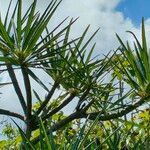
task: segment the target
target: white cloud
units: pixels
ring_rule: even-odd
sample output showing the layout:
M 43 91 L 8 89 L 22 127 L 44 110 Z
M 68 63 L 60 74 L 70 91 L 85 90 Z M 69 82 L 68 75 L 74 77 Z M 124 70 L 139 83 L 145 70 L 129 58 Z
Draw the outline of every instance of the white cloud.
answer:
M 128 18 L 124 18 L 123 14 L 120 12 L 116 11 L 116 8 L 120 1 L 121 0 L 91 0 L 85 0 L 83 1 L 79 0 L 73 1 L 75 0 L 64 0 L 57 13 L 53 19 L 53 25 L 56 25 L 61 19 L 66 17 L 67 16 L 76 17 L 80 17 L 75 24 L 73 30 L 73 35 L 75 36 L 80 35 L 88 24 L 90 24 L 91 28 L 89 34 L 90 35 L 98 28 L 100 27 L 100 30 L 95 38 L 96 43 L 97 41 L 96 53 L 105 53 L 116 48 L 118 46 L 118 42 L 115 33 L 117 33 L 125 39 L 128 39 L 128 33 L 127 35 L 125 31 L 135 29 L 134 25 L 133 25 L 131 20 Z

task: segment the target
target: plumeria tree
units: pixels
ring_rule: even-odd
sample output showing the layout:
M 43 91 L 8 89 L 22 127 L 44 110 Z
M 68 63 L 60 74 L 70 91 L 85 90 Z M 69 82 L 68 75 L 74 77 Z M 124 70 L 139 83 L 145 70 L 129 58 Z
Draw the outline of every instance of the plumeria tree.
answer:
M 126 115 L 150 100 L 149 87 L 150 83 L 149 74 L 150 67 L 149 55 L 145 37 L 144 22 L 142 24 L 142 46 L 138 41 L 134 34 L 132 33 L 136 39 L 135 48 L 135 54 L 131 49 L 128 43 L 124 44 L 118 35 L 117 36 L 121 45 L 113 54 L 109 53 L 102 58 L 94 57 L 92 55 L 96 45 L 91 45 L 92 40 L 98 31 L 96 31 L 87 40 L 87 33 L 90 26 L 87 27 L 80 36 L 73 39 L 70 37 L 72 26 L 76 21 L 78 19 L 70 19 L 66 26 L 66 22 L 70 18 L 66 18 L 55 27 L 49 30 L 48 26 L 56 10 L 60 4 L 62 0 L 52 0 L 41 15 L 36 9 L 37 0 L 35 0 L 23 14 L 22 7 L 23 7 L 22 0 L 18 0 L 12 14 L 10 11 L 12 0 L 11 0 L 4 20 L 0 18 L 0 59 L 1 65 L 8 73 L 17 96 L 23 111 L 23 114 L 14 112 L 0 108 L 0 114 L 18 118 L 24 122 L 26 126 L 25 135 L 30 139 L 32 132 L 39 128 L 39 119 L 40 117 L 44 124 L 49 124 L 50 128 L 47 132 L 52 131 L 56 131 L 65 126 L 76 119 L 87 118 L 94 121 L 98 117 L 99 122 L 118 118 Z M 35 68 L 45 72 L 50 77 L 46 80 L 52 84 L 48 87 L 42 82 L 40 74 L 35 74 L 34 70 Z M 75 109 L 70 110 L 70 115 L 61 117 L 60 113 L 64 107 L 66 109 L 71 102 L 76 102 Z M 31 82 L 31 78 L 37 82 L 45 91 L 45 96 L 44 98 L 39 95 L 37 89 L 33 90 L 33 86 Z M 16 69 L 19 69 L 22 73 L 24 84 L 25 94 L 21 89 L 16 73 Z M 131 87 L 125 91 L 122 83 L 128 84 Z M 33 98 L 35 99 L 36 96 L 37 104 L 33 103 Z M 55 115 L 59 115 L 58 119 L 53 119 Z M 60 94 L 54 94 L 59 92 L 57 91 L 64 91 Z M 34 140 L 37 141 L 38 137 Z

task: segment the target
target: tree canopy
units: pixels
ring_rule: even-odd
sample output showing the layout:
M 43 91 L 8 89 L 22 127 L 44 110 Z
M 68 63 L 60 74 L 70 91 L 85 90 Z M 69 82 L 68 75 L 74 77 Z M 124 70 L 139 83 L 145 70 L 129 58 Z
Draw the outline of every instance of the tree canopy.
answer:
M 18 100 L 23 110 L 23 114 L 0 108 L 0 114 L 17 118 L 23 121 L 26 126 L 25 136 L 34 142 L 39 140 L 38 136 L 34 139 L 32 139 L 32 133 L 41 126 L 40 119 L 43 125 L 49 125 L 49 129 L 45 132 L 50 133 L 62 129 L 74 121 L 84 118 L 89 120 L 108 121 L 122 118 L 127 119 L 129 114 L 136 111 L 141 106 L 149 104 L 150 94 L 150 64 L 149 49 L 146 40 L 144 22 L 144 18 L 142 21 L 142 43 L 140 43 L 135 34 L 130 31 L 129 32 L 135 39 L 133 48 L 128 42 L 124 43 L 118 34 L 116 36 L 121 45 L 117 49 L 101 57 L 93 57 L 93 53 L 95 49 L 95 44 L 91 45 L 91 42 L 96 35 L 99 29 L 97 30 L 87 39 L 87 34 L 91 26 L 87 26 L 81 35 L 72 39 L 70 35 L 73 29 L 72 26 L 79 18 L 73 19 L 66 18 L 51 30 L 48 26 L 58 7 L 61 3 L 61 0 L 51 0 L 45 11 L 41 15 L 36 9 L 37 0 L 35 0 L 23 14 L 22 7 L 22 0 L 18 0 L 12 14 L 10 12 L 11 0 L 4 20 L 0 18 L 0 65 L 4 68 L 1 73 L 8 72 L 12 84 L 18 98 L 19 99 L 13 99 L 14 102 Z M 36 89 L 33 89 L 31 78 L 37 82 L 45 91 L 45 97 L 41 97 Z M 40 74 L 35 74 L 34 69 L 45 72 L 49 77 L 46 81 L 50 83 L 48 87 L 42 82 Z M 22 73 L 22 77 L 24 82 L 25 94 L 23 92 L 19 84 L 19 80 L 16 75 L 16 70 L 19 69 Z M 73 102 L 76 104 L 75 109 L 72 109 L 69 115 L 63 114 L 62 109 L 67 109 L 69 104 Z M 32 100 L 36 98 L 36 103 Z

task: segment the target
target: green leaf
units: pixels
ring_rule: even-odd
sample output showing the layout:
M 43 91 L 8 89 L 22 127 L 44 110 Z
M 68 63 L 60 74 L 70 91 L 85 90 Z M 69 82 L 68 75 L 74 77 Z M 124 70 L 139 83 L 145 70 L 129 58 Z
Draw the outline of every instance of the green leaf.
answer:
M 49 91 L 49 90 L 43 83 L 33 72 L 33 70 L 32 72 L 29 68 L 28 71 L 28 72 L 31 77 L 38 83 L 40 84 L 38 85 L 41 85 L 48 93 Z
M 87 123 L 88 123 L 88 119 L 87 118 L 83 126 L 80 130 L 78 137 L 75 142 L 72 146 L 73 147 L 70 149 L 75 150 L 79 149 L 80 144 L 82 146 L 80 143 L 82 141 L 86 127 Z
M 41 129 L 43 132 L 43 133 L 45 140 L 47 148 L 47 150 L 54 150 L 52 145 L 51 144 L 48 136 L 46 130 L 42 121 L 40 117 L 40 121 Z
M 23 141 L 23 146 L 27 147 L 26 148 L 26 150 L 36 150 L 32 144 L 28 139 L 25 134 L 15 121 L 12 119 L 12 120 L 18 128 Z
M 52 8 L 50 7 L 45 14 L 46 16 L 45 15 L 44 20 L 42 17 L 42 22 L 39 22 L 39 24 L 36 28 L 34 35 L 30 40 L 29 42 L 29 46 L 27 46 L 31 49 L 34 47 L 37 41 L 46 27 L 49 21 L 53 15 L 59 5 L 61 1 L 59 1 L 54 8 L 54 4 Z
M 34 0 L 33 4 L 31 5 L 30 14 L 29 12 L 27 23 L 25 27 L 24 36 L 24 41 L 28 40 L 26 39 L 29 33 L 33 20 L 36 6 L 37 2 L 37 0 Z
M 11 39 L 8 34 L 7 31 L 6 31 L 1 19 L 0 20 L 0 36 L 4 39 L 7 44 L 8 42 L 9 47 L 12 47 L 12 44 Z
M 18 0 L 18 6 L 17 19 L 17 33 L 18 41 L 17 42 L 19 43 L 17 43 L 20 48 L 21 44 L 20 46 L 21 43 L 21 38 L 22 32 L 21 34 L 22 30 L 21 32 L 22 28 L 21 30 L 22 24 L 22 0 Z
M 91 126 L 89 128 L 87 132 L 84 136 L 82 140 L 81 140 L 79 145 L 78 148 L 78 149 L 82 149 L 82 148 L 88 137 L 91 131 L 98 122 L 99 120 L 99 116 L 100 118 L 101 113 L 99 113 L 96 118 L 93 122 Z
M 37 100 L 41 103 L 42 103 L 42 101 L 40 97 L 36 91 L 34 89 L 33 91 L 35 96 Z
M 95 48 L 96 44 L 95 42 L 89 53 L 85 62 L 86 66 L 88 64 L 91 59 L 91 57 Z
M 142 41 L 143 51 L 146 51 L 147 53 L 147 45 L 145 33 L 145 29 L 144 22 L 144 18 L 142 18 Z
M 4 24 L 4 25 L 6 29 L 8 18 L 9 13 L 12 2 L 12 0 L 10 0 L 10 1 L 7 11 Z
M 17 2 L 14 9 L 12 14 L 11 19 L 8 26 L 7 33 L 10 34 L 12 26 L 12 19 L 13 21 L 17 10 L 18 2 L 17 0 Z
M 132 90 L 131 90 L 128 92 L 123 96 L 116 101 L 112 103 L 113 104 L 109 106 L 109 109 L 113 108 L 119 104 L 120 103 L 126 98 L 130 95 Z

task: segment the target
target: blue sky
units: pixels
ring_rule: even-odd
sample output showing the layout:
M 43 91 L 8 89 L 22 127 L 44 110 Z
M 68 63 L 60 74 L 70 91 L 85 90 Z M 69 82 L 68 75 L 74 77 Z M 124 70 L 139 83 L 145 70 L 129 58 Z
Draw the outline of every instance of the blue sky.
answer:
M 131 19 L 136 26 L 140 26 L 139 25 L 141 21 L 141 18 L 144 17 L 146 19 L 150 17 L 150 0 L 122 0 L 119 4 L 117 8 L 117 10 L 121 11 L 124 15 L 126 17 Z

